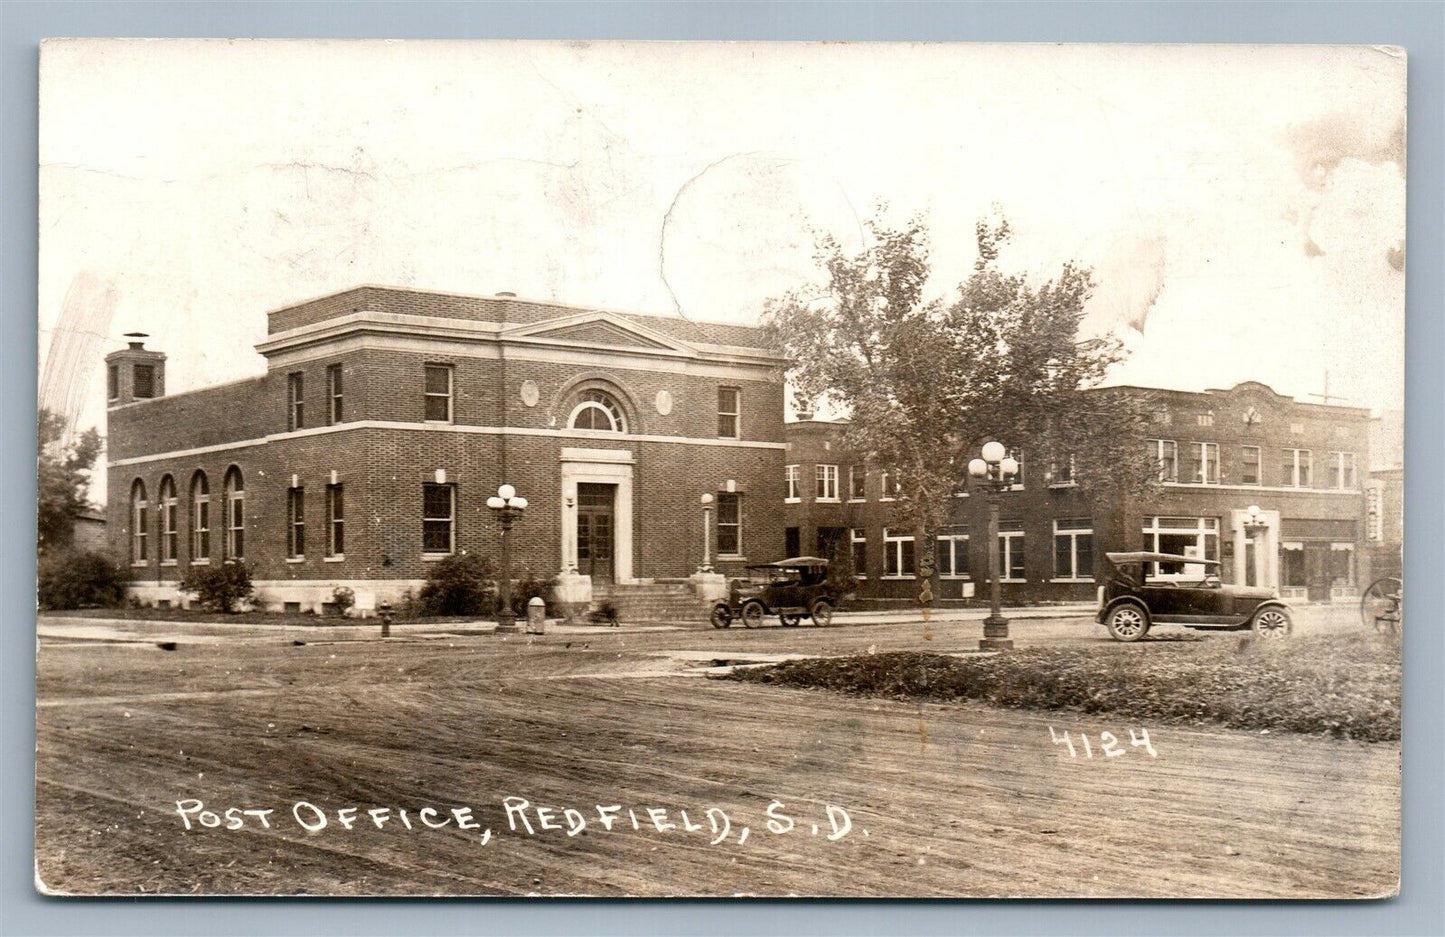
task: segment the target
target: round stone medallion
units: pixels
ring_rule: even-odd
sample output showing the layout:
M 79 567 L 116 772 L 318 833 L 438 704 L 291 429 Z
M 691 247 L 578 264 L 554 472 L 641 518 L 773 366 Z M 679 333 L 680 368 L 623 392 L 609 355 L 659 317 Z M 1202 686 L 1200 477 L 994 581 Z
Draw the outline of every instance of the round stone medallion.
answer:
M 523 403 L 528 407 L 533 407 L 538 403 L 540 395 L 538 385 L 533 380 L 526 380 L 521 384 L 520 395 Z
M 655 399 L 655 405 L 657 412 L 661 415 L 666 416 L 672 411 L 673 405 L 673 399 L 671 393 L 666 390 L 659 390 Z

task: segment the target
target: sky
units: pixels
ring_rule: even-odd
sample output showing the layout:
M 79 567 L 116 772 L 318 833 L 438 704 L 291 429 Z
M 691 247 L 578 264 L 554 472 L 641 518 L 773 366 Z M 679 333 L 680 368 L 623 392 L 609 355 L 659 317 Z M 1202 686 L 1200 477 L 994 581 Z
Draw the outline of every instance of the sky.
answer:
M 860 246 L 864 220 L 878 211 L 894 222 L 921 214 L 932 232 L 932 295 L 946 296 L 972 269 L 974 222 L 1001 212 L 1015 231 L 1004 265 L 1042 280 L 1070 259 L 1093 269 L 1097 283 L 1083 328 L 1121 335 L 1130 353 L 1108 381 L 1197 391 L 1255 379 L 1305 401 L 1328 385 L 1337 402 L 1384 411 L 1404 407 L 1405 53 L 1364 46 L 1141 46 L 831 43 L 530 43 L 327 41 L 62 40 L 44 44 L 41 61 L 39 347 L 41 405 L 64 412 L 75 427 L 104 426 L 103 356 L 138 330 L 167 355 L 168 393 L 265 372 L 253 346 L 265 336 L 266 311 L 367 282 L 478 295 L 510 290 L 526 297 L 700 319 L 755 322 L 767 298 L 818 279 L 812 248 L 817 231 Z

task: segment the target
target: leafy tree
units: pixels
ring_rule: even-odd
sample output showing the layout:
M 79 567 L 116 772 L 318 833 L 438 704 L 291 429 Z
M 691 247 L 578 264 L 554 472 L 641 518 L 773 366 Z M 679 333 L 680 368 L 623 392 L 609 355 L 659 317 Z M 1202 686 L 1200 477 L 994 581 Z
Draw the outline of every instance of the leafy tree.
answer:
M 821 289 L 796 289 L 769 303 L 762 320 L 789 361 L 795 398 L 810 405 L 822 403 L 849 415 L 843 441 L 896 479 L 904 496 L 895 507 L 920 533 L 920 559 L 932 557 L 933 533 L 950 519 L 953 493 L 963 487 L 967 463 L 990 438 L 1025 449 L 1026 472 L 1039 479 L 1051 461 L 1072 465 L 1074 478 L 1097 498 L 1115 504 L 1123 490 L 1147 487 L 1156 470 L 1141 444 L 1145 403 L 1132 391 L 1092 391 L 1124 353 L 1115 338 L 1080 338 L 1078 327 L 1093 284 L 1090 270 L 1066 262 L 1051 280 L 1004 273 L 997 262 L 1012 233 L 1006 219 L 980 220 L 976 226 L 977 259 L 952 296 L 925 296 L 932 272 L 928 231 L 919 218 L 895 228 L 876 218 L 867 223 L 869 238 L 860 252 L 850 253 L 829 236 L 820 240 L 816 258 L 825 278 Z M 932 563 L 919 563 L 925 576 Z
M 102 439 L 93 427 L 68 444 L 64 444 L 65 420 L 59 415 L 42 407 L 38 419 L 38 519 L 37 526 L 38 548 L 41 553 L 68 547 L 72 543 L 76 515 L 89 507 L 88 496 L 91 472 L 102 448 Z

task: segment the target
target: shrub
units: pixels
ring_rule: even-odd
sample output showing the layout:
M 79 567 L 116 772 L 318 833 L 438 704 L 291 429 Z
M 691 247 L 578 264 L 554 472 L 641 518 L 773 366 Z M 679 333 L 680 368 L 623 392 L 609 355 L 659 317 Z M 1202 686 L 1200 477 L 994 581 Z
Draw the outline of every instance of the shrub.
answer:
M 513 612 L 520 617 L 525 617 L 529 600 L 534 597 L 541 597 L 549 611 L 554 607 L 555 601 L 554 588 L 555 578 L 537 578 L 527 570 L 522 570 L 513 584 L 510 598 Z
M 120 606 L 123 602 L 125 580 L 119 567 L 107 554 L 91 551 L 48 553 L 40 559 L 38 571 L 38 599 L 40 607 L 46 609 L 77 609 Z
M 493 583 L 495 572 L 494 564 L 487 557 L 471 554 L 455 554 L 433 564 L 419 597 L 422 615 L 490 615 L 496 610 L 496 600 Z
M 339 617 L 346 617 L 348 610 L 355 604 L 355 595 L 353 590 L 344 586 L 338 586 L 333 589 L 331 604 Z
M 191 566 L 177 588 L 183 592 L 195 594 L 204 608 L 225 613 L 231 613 L 238 610 L 238 606 L 251 599 L 254 593 L 250 566 L 244 562 L 236 560 L 228 560 L 217 566 Z
M 841 539 L 834 544 L 829 564 L 827 578 L 830 592 L 839 597 L 851 596 L 857 592 L 858 584 L 853 558 L 852 547 L 849 541 Z

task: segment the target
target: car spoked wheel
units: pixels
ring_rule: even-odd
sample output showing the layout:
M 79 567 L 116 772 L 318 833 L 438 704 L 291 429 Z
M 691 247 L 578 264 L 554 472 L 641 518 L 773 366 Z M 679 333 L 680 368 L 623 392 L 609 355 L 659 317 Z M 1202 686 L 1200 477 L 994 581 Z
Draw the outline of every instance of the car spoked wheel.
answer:
M 1131 604 L 1125 604 L 1117 607 L 1110 612 L 1106 620 L 1106 626 L 1111 636 L 1116 640 L 1124 642 L 1137 641 L 1146 635 L 1149 629 L 1148 618 L 1140 608 Z
M 1286 637 L 1292 632 L 1292 619 L 1287 611 L 1278 607 L 1269 607 L 1259 611 L 1254 615 L 1251 625 L 1255 635 L 1261 638 L 1275 639 Z
M 818 600 L 813 605 L 810 612 L 814 625 L 821 627 L 825 627 L 831 624 L 833 611 L 831 604 L 824 600 Z
M 744 626 L 750 629 L 761 626 L 764 616 L 764 608 L 760 603 L 754 602 L 750 602 L 743 607 L 741 614 Z
M 713 607 L 710 617 L 711 623 L 714 628 L 723 629 L 730 627 L 732 620 L 731 612 L 727 605 L 719 604 Z

